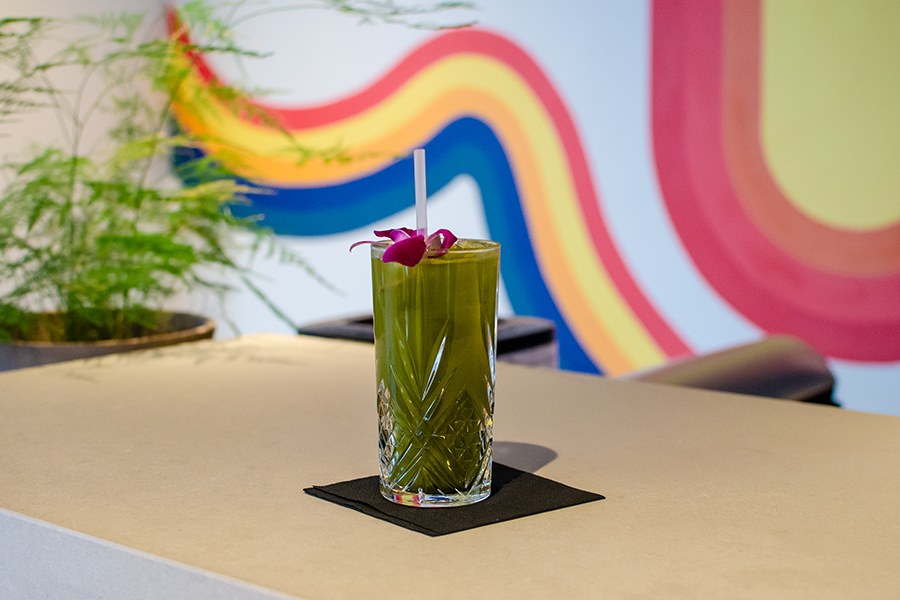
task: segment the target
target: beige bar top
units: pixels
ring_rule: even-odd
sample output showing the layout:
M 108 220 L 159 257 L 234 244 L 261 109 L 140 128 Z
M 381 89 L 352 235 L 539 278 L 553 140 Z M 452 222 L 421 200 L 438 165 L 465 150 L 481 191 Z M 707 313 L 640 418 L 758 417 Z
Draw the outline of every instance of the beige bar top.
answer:
M 0 374 L 0 511 L 29 522 L 40 522 L 180 565 L 298 598 L 561 598 L 900 598 L 900 418 L 808 405 L 603 378 L 499 363 L 494 433 L 498 460 L 573 486 L 605 494 L 608 499 L 433 539 L 304 494 L 303 488 L 377 473 L 373 348 L 369 345 L 299 336 L 256 335 Z M 12 574 L 42 559 L 34 548 L 6 548 Z M 142 584 L 147 597 L 153 597 L 153 578 Z

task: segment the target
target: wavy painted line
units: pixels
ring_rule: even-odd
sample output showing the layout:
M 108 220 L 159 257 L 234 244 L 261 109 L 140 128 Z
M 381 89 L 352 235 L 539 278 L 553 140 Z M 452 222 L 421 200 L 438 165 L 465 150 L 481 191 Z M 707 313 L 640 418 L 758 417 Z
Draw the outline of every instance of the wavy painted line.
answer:
M 653 4 L 653 139 L 660 184 L 672 221 L 694 262 L 714 288 L 739 311 L 766 331 L 790 333 L 807 340 L 828 356 L 867 361 L 892 361 L 900 356 L 900 272 L 878 277 L 847 276 L 819 269 L 799 261 L 769 239 L 747 215 L 747 203 L 772 203 L 771 197 L 742 197 L 731 177 L 725 159 L 727 152 L 722 146 L 724 117 L 722 52 L 724 31 L 723 3 L 717 0 L 674 3 L 658 1 Z
M 853 276 L 876 277 L 896 273 L 900 267 L 900 223 L 868 231 L 852 231 L 824 225 L 797 209 L 775 181 L 764 156 L 761 135 L 760 86 L 762 82 L 761 64 L 761 6 L 758 0 L 728 0 L 724 6 L 724 114 L 724 148 L 730 175 L 748 216 L 771 241 L 797 260 L 823 271 Z
M 492 238 L 501 243 L 504 255 L 501 265 L 503 281 L 515 313 L 539 316 L 556 322 L 562 368 L 592 373 L 601 372 L 592 359 L 588 357 L 557 308 L 556 304 L 544 281 L 532 248 L 514 176 L 504 149 L 493 131 L 481 121 L 466 117 L 450 124 L 425 144 L 428 155 L 428 195 L 435 194 L 462 174 L 471 177 L 482 194 L 486 220 L 490 225 Z M 240 217 L 264 213 L 266 224 L 275 223 L 280 234 L 309 236 L 328 235 L 361 227 L 412 206 L 415 193 L 409 175 L 413 168 L 411 159 L 406 157 L 371 175 L 332 186 L 281 190 L 276 195 L 267 194 L 254 197 L 252 207 L 236 206 L 231 209 Z M 336 203 L 335 198 L 348 199 L 347 203 Z
M 279 112 L 284 124 L 308 123 L 309 127 L 297 133 L 303 143 L 354 136 L 350 144 L 359 149 L 387 148 L 389 154 L 410 148 L 466 114 L 476 115 L 495 131 L 509 157 L 520 190 L 521 200 L 541 271 L 564 318 L 593 359 L 614 373 L 661 361 L 667 355 L 687 352 L 686 347 L 659 317 L 635 285 L 609 239 L 574 125 L 553 87 L 527 55 L 502 37 L 479 31 L 449 33 L 427 43 L 373 86 L 349 99 L 326 108 Z M 230 166 L 238 172 L 249 163 L 249 173 L 259 170 L 265 183 L 284 185 L 286 160 L 278 161 L 279 147 L 273 142 L 272 132 L 223 110 L 212 119 L 181 109 L 177 114 L 182 126 L 197 130 L 232 132 L 247 154 Z M 305 179 L 332 186 L 337 180 L 358 178 L 387 168 L 390 162 L 383 153 L 378 158 L 310 169 L 308 164 L 296 171 Z

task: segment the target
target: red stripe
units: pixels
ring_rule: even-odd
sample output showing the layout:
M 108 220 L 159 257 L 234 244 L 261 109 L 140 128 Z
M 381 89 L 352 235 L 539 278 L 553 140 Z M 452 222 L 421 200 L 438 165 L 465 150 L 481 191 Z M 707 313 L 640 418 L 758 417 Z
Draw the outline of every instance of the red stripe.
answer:
M 769 242 L 747 217 L 729 178 L 722 145 L 722 62 L 723 8 L 720 0 L 696 0 L 680 2 L 655 1 L 653 7 L 652 93 L 654 146 L 660 183 L 669 213 L 687 250 L 704 276 L 730 304 L 766 331 L 797 334 L 830 356 L 871 361 L 889 361 L 900 357 L 900 272 L 885 277 L 867 278 L 836 275 L 800 263 Z
M 373 84 L 355 94 L 325 105 L 302 108 L 288 108 L 256 103 L 276 116 L 288 130 L 297 130 L 332 124 L 356 115 L 387 99 L 421 71 L 445 58 L 465 54 L 473 54 L 503 63 L 523 79 L 543 104 L 561 139 L 584 219 L 597 254 L 618 290 L 636 316 L 664 353 L 670 356 L 685 354 L 689 351 L 687 346 L 659 315 L 637 286 L 613 244 L 598 204 L 598 198 L 577 130 L 564 103 L 538 65 L 522 50 L 502 36 L 482 30 L 470 29 L 450 32 L 433 38 L 417 48 Z M 204 78 L 215 77 L 201 56 L 195 60 Z M 604 307 L 594 307 L 600 312 Z

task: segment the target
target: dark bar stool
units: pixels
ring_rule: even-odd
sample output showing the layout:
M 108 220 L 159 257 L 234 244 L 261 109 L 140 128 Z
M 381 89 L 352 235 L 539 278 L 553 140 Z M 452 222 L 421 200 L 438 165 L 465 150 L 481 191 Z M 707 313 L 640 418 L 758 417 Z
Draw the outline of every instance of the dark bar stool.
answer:
M 835 379 L 823 357 L 803 341 L 787 335 L 772 335 L 761 340 L 702 355 L 681 359 L 676 359 L 658 367 L 621 376 L 621 378 L 783 399 L 787 399 L 826 405 L 839 406 L 833 397 Z
M 618 378 L 783 399 L 836 406 L 840 406 L 833 397 L 835 380 L 823 357 L 803 341 L 786 335 L 772 335 L 761 340 L 706 354 L 673 360 L 658 367 L 622 375 Z M 498 320 L 498 360 L 528 365 L 558 368 L 559 352 L 555 326 L 552 321 L 535 317 L 515 316 Z M 370 343 L 374 343 L 373 317 L 369 314 L 309 324 L 298 329 L 300 334 Z
M 498 319 L 497 334 L 497 360 L 533 366 L 540 366 L 556 368 L 559 364 L 559 351 L 555 325 L 552 321 L 535 317 L 516 316 Z M 350 340 L 374 344 L 374 328 L 372 314 L 367 314 L 315 323 L 300 327 L 297 333 L 328 338 Z

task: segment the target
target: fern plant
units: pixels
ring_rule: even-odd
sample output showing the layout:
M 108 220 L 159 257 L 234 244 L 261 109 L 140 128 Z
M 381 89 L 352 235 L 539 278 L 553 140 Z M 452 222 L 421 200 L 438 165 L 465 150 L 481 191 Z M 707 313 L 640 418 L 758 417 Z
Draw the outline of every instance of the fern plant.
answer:
M 232 273 L 284 320 L 288 318 L 261 293 L 237 258 L 236 233 L 251 233 L 251 253 L 273 248 L 274 236 L 254 218 L 238 218 L 228 208 L 261 191 L 237 184 L 219 171 L 209 157 L 174 161 L 184 171 L 174 178 L 168 165 L 171 153 L 199 148 L 213 141 L 171 129 L 170 112 L 191 72 L 191 57 L 221 55 L 250 59 L 262 56 L 233 43 L 231 26 L 200 0 L 182 4 L 175 22 L 203 40 L 179 34 L 151 35 L 152 24 L 145 15 L 125 13 L 69 20 L 38 17 L 0 18 L 0 126 L 36 111 L 59 124 L 59 139 L 33 148 L 25 158 L 3 161 L 0 183 L 0 340 L 88 341 L 131 337 L 160 329 L 164 303 L 177 293 L 199 287 L 225 293 L 227 286 L 202 274 L 220 269 Z M 390 1 L 323 0 L 319 5 L 369 20 L 400 23 L 423 12 L 420 5 L 406 10 Z M 190 102 L 229 102 L 238 110 L 249 110 L 248 91 L 237 86 L 216 83 L 191 92 Z M 320 151 L 294 144 L 298 160 L 347 158 L 332 148 Z M 463 2 L 439 2 L 424 12 L 461 7 Z M 294 255 L 282 255 L 307 269 Z

